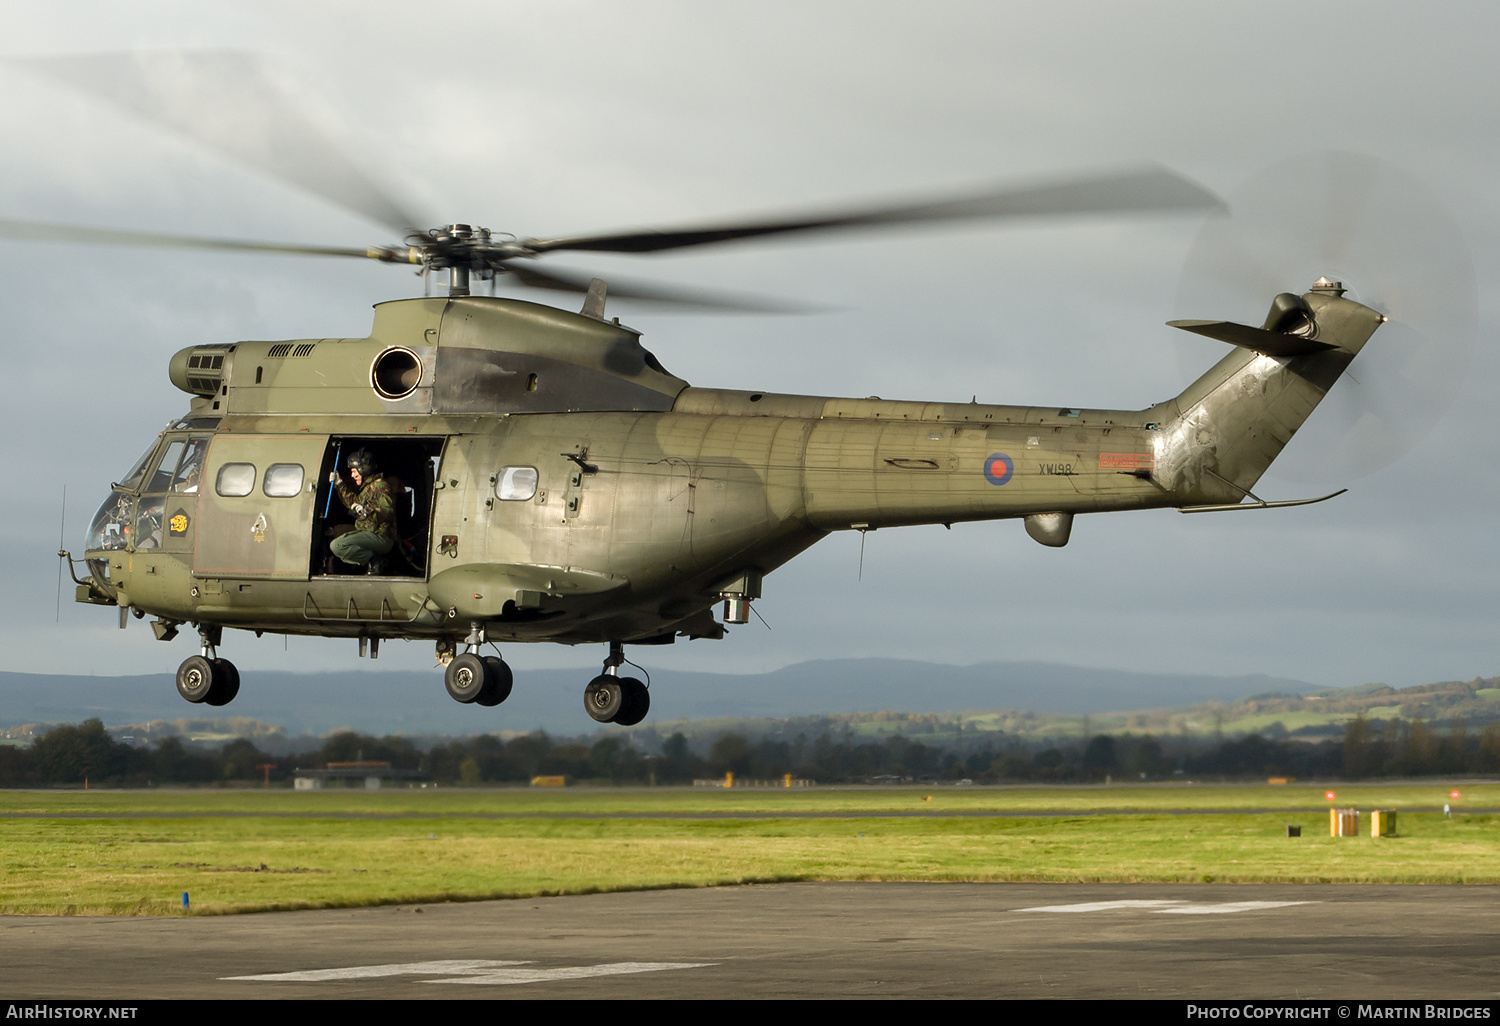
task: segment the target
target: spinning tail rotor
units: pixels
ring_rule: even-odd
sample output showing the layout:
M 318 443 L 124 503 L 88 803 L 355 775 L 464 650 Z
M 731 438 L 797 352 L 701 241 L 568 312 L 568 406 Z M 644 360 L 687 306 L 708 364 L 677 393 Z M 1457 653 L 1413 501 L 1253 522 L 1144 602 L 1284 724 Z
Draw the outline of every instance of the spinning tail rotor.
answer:
M 1439 202 L 1412 177 L 1371 156 L 1329 151 L 1283 160 L 1258 173 L 1230 196 L 1230 216 L 1209 219 L 1198 234 L 1186 260 L 1176 302 L 1178 317 L 1218 317 L 1247 324 L 1261 325 L 1268 296 L 1303 292 L 1319 278 L 1341 283 L 1349 297 L 1386 315 L 1390 320 L 1353 363 L 1274 466 L 1281 476 L 1309 484 L 1369 474 L 1399 459 L 1425 437 L 1456 396 L 1471 355 L 1477 329 L 1477 285 L 1464 235 Z M 1179 341 L 1182 366 L 1202 370 L 1203 343 Z

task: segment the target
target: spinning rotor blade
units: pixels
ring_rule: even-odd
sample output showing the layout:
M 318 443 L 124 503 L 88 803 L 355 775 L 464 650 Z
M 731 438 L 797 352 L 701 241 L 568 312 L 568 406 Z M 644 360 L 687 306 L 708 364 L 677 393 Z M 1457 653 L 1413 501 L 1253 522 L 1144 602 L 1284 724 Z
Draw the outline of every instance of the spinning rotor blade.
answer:
M 1162 168 L 1150 167 L 1137 170 L 1049 184 L 1006 188 L 944 200 L 835 211 L 813 212 L 765 221 L 546 239 L 524 239 L 522 245 L 536 253 L 564 250 L 633 253 L 645 253 L 791 232 L 858 228 L 977 219 L 1048 217 L 1140 211 L 1199 210 L 1222 207 L 1219 199 L 1199 186 Z
M 320 256 L 360 257 L 390 262 L 421 263 L 420 252 L 407 248 L 314 246 L 305 244 L 261 242 L 129 231 L 51 223 L 0 219 L 0 237 L 33 241 L 173 248 L 207 249 Z
M 1000 188 L 968 195 L 805 213 L 773 219 L 662 230 L 650 230 L 525 240 L 457 224 L 421 231 L 421 221 L 379 188 L 333 139 L 335 135 L 308 114 L 309 101 L 289 87 L 256 55 L 230 51 L 170 51 L 83 55 L 15 60 L 11 63 L 103 99 L 398 232 L 405 245 L 354 247 L 272 243 L 0 220 L 0 238 L 366 258 L 451 271 L 450 288 L 463 295 L 468 273 L 510 273 L 522 286 L 587 293 L 590 276 L 576 272 L 539 270 L 530 258 L 561 250 L 638 254 L 788 233 L 1008 218 L 1012 219 L 1218 208 L 1220 201 L 1202 188 L 1162 168 L 1151 166 L 1087 177 Z M 614 296 L 705 309 L 805 313 L 809 307 L 764 299 L 610 279 Z
M 309 100 L 296 95 L 272 75 L 264 63 L 253 55 L 229 51 L 103 53 L 99 54 L 11 60 L 12 64 L 35 72 L 126 109 L 154 123 L 171 129 L 404 235 L 423 223 L 375 185 L 332 139 L 334 133 L 315 123 L 307 111 Z
M 766 298 L 622 280 L 612 274 L 607 280 L 609 297 L 634 299 L 655 303 L 707 310 L 771 313 L 800 313 L 815 312 L 818 308 Z M 513 276 L 519 284 L 535 288 L 587 294 L 593 275 L 551 268 L 544 271 L 529 263 L 513 261 L 503 264 L 503 270 Z
M 1259 326 L 1274 295 L 1280 292 L 1304 293 L 1320 275 L 1344 283 L 1348 296 L 1389 316 L 1269 471 L 1296 481 L 1316 484 L 1375 472 L 1407 453 L 1426 436 L 1456 395 L 1471 355 L 1477 329 L 1477 288 L 1472 261 L 1461 230 L 1419 181 L 1376 158 L 1342 151 L 1306 155 L 1279 162 L 1256 174 L 1230 196 L 1231 217 L 1210 219 L 1199 232 L 1186 260 L 1175 307 L 1177 317 L 1213 317 Z M 1179 361 L 1190 380 L 1206 368 L 1212 349 L 1179 339 Z

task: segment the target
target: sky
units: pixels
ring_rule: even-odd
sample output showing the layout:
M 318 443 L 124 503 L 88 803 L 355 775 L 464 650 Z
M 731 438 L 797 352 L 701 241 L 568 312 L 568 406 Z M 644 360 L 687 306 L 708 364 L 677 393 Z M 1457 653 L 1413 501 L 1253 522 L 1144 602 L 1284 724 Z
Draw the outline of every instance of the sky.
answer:
M 1166 510 L 1079 517 L 1066 549 L 1037 546 L 1015 521 L 873 532 L 835 535 L 767 578 L 757 620 L 726 638 L 635 652 L 647 666 L 752 673 L 811 658 L 885 656 L 951 663 L 1035 659 L 1133 671 L 1275 675 L 1332 687 L 1382 681 L 1398 686 L 1500 673 L 1496 639 L 1500 430 L 1500 349 L 1496 348 L 1500 94 L 1489 49 L 1500 30 L 1500 9 L 1480 4 L 1319 3 L 568 3 L 64 3 L 4 6 L 6 58 L 128 50 L 244 49 L 273 61 L 379 183 L 431 217 L 537 237 L 754 214 L 1159 163 L 1228 198 L 1267 167 L 1316 150 L 1351 150 L 1390 162 L 1451 214 L 1478 280 L 1478 341 L 1451 408 L 1411 452 L 1375 473 L 1294 481 L 1274 467 L 1256 492 L 1271 500 L 1351 490 L 1328 504 L 1271 511 L 1189 516 Z M 570 268 L 772 296 L 829 308 L 806 316 L 701 315 L 610 302 L 670 370 L 696 385 L 830 395 L 1140 409 L 1185 385 L 1171 319 L 1200 217 L 1179 215 L 866 233 L 743 244 L 671 257 L 559 259 Z M 5 507 L 0 534 L 0 666 L 11 671 L 112 674 L 170 671 L 193 650 L 189 634 L 163 646 L 140 621 L 118 631 L 114 611 L 56 601 L 58 528 L 74 551 L 109 484 L 187 402 L 166 376 L 170 354 L 197 342 L 367 335 L 375 301 L 422 294 L 411 270 L 353 261 L 128 250 L 0 240 Z M 394 242 L 381 227 L 11 63 L 0 66 L 0 217 L 342 246 Z M 230 635 L 220 651 L 244 670 L 349 668 L 354 642 Z M 520 687 L 527 667 L 595 667 L 600 647 L 510 646 Z M 380 669 L 431 667 L 429 645 L 386 645 Z M 1271 296 L 1250 289 L 1229 309 L 1194 313 L 1258 321 Z M 1186 363 L 1205 370 L 1223 347 L 1200 339 Z M 1289 255 L 1285 290 L 1307 287 Z

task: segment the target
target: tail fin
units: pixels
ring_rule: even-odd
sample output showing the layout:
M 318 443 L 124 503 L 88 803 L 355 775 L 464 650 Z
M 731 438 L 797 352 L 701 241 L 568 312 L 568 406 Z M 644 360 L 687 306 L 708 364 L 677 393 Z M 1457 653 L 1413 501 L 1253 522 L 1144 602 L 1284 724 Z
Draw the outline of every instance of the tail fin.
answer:
M 1270 465 L 1385 319 L 1379 312 L 1343 297 L 1342 284 L 1320 279 L 1306 295 L 1280 294 L 1274 299 L 1264 327 L 1258 328 L 1221 321 L 1174 321 L 1171 325 L 1231 343 L 1237 347 L 1174 400 L 1161 427 L 1166 434 L 1165 459 L 1158 461 L 1158 479 L 1191 502 L 1239 502 Z

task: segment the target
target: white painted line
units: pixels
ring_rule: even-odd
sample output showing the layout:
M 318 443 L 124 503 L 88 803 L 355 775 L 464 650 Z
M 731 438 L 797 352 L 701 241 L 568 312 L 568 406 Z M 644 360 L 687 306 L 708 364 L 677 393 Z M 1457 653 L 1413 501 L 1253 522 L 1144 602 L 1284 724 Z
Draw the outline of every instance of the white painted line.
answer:
M 1112 901 L 1034 907 L 1015 910 L 1021 912 L 1043 912 L 1076 913 L 1121 910 L 1128 909 L 1157 910 L 1164 906 L 1180 905 L 1188 903 L 1181 900 L 1118 900 Z
M 579 979 L 711 966 L 717 963 L 624 962 L 585 966 L 568 966 L 543 969 L 519 969 L 514 967 L 532 965 L 531 961 L 479 960 L 438 960 L 419 962 L 387 964 L 220 978 L 226 980 L 276 982 L 316 982 L 365 979 L 406 975 L 433 975 L 447 978 L 419 981 L 426 983 L 508 985 Z
M 1205 904 L 1189 904 L 1156 910 L 1160 913 L 1186 915 L 1231 913 L 1309 904 L 1314 901 L 1242 901 Z
M 420 981 L 425 983 L 507 985 L 548 982 L 711 966 L 717 963 L 673 963 L 623 962 L 600 965 L 543 969 L 504 969 L 480 972 L 456 978 Z
M 472 960 L 440 960 L 432 961 L 364 966 L 268 974 L 227 977 L 221 979 L 243 981 L 308 982 L 362 979 L 404 975 L 444 975 L 530 964 L 522 961 Z
M 1289 901 L 1253 901 L 1202 903 L 1178 900 L 1139 899 L 1033 907 L 1014 910 L 1020 912 L 1079 913 L 1124 910 L 1135 910 L 1163 914 L 1197 915 L 1234 913 L 1317 903 L 1309 900 Z

